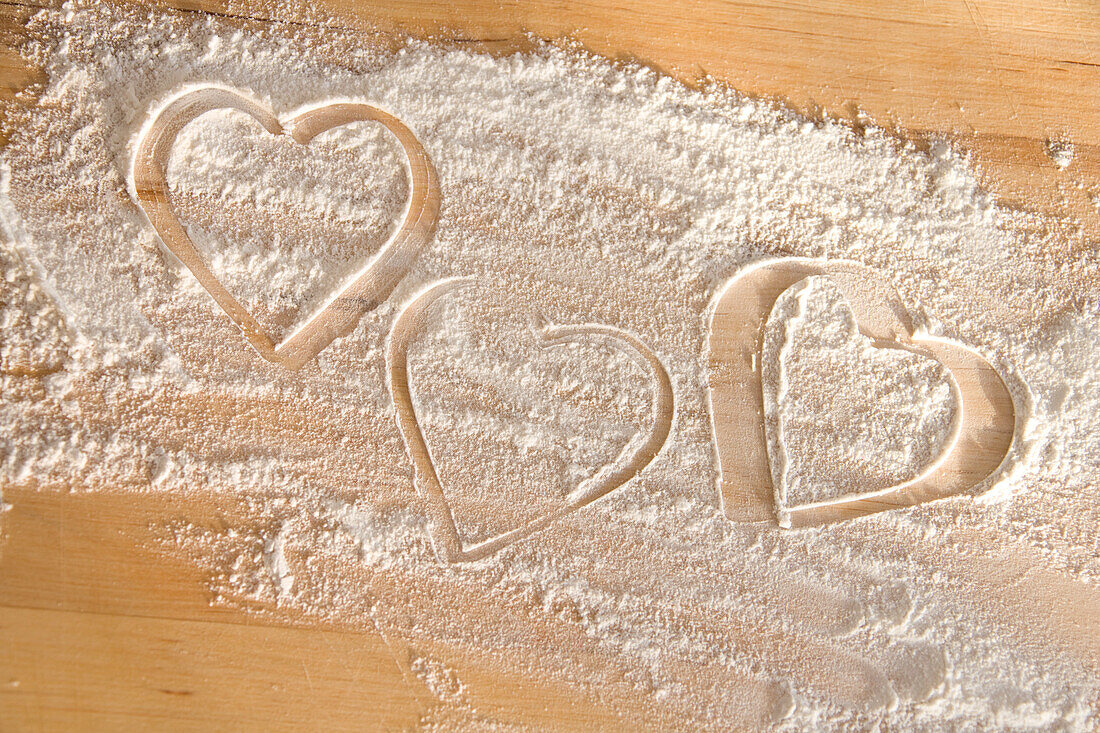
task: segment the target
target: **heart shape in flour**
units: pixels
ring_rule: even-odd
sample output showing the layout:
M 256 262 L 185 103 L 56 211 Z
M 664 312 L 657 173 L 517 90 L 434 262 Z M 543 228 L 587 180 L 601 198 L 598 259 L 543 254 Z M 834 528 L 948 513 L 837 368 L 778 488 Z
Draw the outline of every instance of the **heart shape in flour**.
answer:
M 780 295 L 769 317 L 760 361 L 764 391 L 765 420 L 776 505 L 780 507 L 818 502 L 858 492 L 865 492 L 910 480 L 934 462 L 956 425 L 957 385 L 940 362 L 903 345 L 875 344 L 860 332 L 849 304 L 831 279 L 816 277 L 800 281 Z
M 720 472 L 720 492 L 724 511 L 728 519 L 740 522 L 775 521 L 784 527 L 820 524 L 913 505 L 959 494 L 983 481 L 1002 464 L 1015 435 L 1015 407 L 1005 382 L 983 356 L 966 346 L 935 337 L 915 337 L 910 317 L 896 292 L 869 269 L 858 264 L 790 258 L 753 265 L 736 275 L 717 297 L 712 315 L 708 357 L 710 406 Z M 958 408 L 941 453 L 914 478 L 885 488 L 797 506 L 784 506 L 775 495 L 764 413 L 764 397 L 760 359 L 767 322 L 780 295 L 808 277 L 830 276 L 847 299 L 860 331 L 878 348 L 903 349 L 939 361 L 947 370 Z
M 334 340 L 350 331 L 364 314 L 385 301 L 432 235 L 439 214 L 440 198 L 438 177 L 423 147 L 410 130 L 391 114 L 362 102 L 337 102 L 301 111 L 283 124 L 269 108 L 237 91 L 216 87 L 204 87 L 186 91 L 169 100 L 145 125 L 131 167 L 131 193 L 166 247 L 190 270 L 263 358 L 291 369 L 298 369 Z M 285 135 L 304 146 L 323 132 L 353 122 L 376 121 L 396 136 L 407 158 L 410 186 L 410 194 L 403 220 L 393 234 L 348 283 L 328 299 L 322 309 L 278 343 L 214 275 L 180 221 L 171 199 L 165 171 L 172 146 L 183 127 L 206 112 L 221 109 L 237 110 L 250 116 L 272 135 Z
M 571 492 L 562 505 L 515 528 L 468 547 L 462 540 L 416 412 L 410 388 L 408 354 L 411 343 L 424 327 L 431 307 L 442 297 L 472 283 L 467 279 L 452 279 L 433 284 L 416 296 L 395 320 L 387 346 L 388 380 L 399 428 L 414 468 L 416 488 L 428 505 L 431 533 L 438 552 L 448 563 L 481 559 L 614 491 L 642 471 L 659 453 L 670 432 L 673 414 L 673 395 L 670 377 L 657 356 L 639 339 L 617 328 L 596 324 L 558 326 L 546 324 L 539 329 L 540 346 L 546 348 L 595 339 L 610 345 L 629 357 L 647 371 L 655 387 L 653 404 L 654 420 L 649 431 L 628 442 L 616 458 Z

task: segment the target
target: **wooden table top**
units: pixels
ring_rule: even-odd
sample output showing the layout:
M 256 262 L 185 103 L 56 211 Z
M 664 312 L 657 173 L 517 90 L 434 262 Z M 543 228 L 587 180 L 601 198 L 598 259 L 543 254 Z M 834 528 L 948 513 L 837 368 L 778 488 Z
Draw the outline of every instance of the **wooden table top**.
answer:
M 571 37 L 598 54 L 641 61 L 691 83 L 710 76 L 750 95 L 779 100 L 808 115 L 876 123 L 918 143 L 947 136 L 972 153 L 985 185 L 1009 205 L 1073 218 L 1095 239 L 1100 237 L 1100 22 L 1100 5 L 1092 0 L 1063 0 L 1022 3 L 1005 0 L 930 0 L 920 3 L 748 0 L 575 0 L 571 2 L 499 0 L 324 0 L 318 4 L 337 24 L 407 33 L 499 53 L 524 47 L 527 33 L 546 38 Z M 211 514 L 219 507 L 189 507 L 177 496 L 37 492 L 33 480 L 0 486 L 12 509 L 3 516 L 0 550 L 0 730 L 264 729 L 405 729 L 429 720 L 438 701 L 409 670 L 410 656 L 400 641 L 378 629 L 350 629 L 288 613 L 258 617 L 231 608 L 211 606 L 206 578 L 195 563 L 152 550 L 150 527 L 166 517 Z M 476 660 L 456 659 L 471 702 L 486 720 L 561 729 L 617 727 L 615 709 L 533 679 L 500 679 Z M 0 90 L 7 101 L 42 80 L 41 71 L 25 67 L 15 49 L 39 0 L 0 3 Z M 153 5 L 265 20 L 264 3 L 171 0 Z M 1063 171 L 1046 152 L 1050 139 L 1071 141 L 1077 147 L 1074 163 Z

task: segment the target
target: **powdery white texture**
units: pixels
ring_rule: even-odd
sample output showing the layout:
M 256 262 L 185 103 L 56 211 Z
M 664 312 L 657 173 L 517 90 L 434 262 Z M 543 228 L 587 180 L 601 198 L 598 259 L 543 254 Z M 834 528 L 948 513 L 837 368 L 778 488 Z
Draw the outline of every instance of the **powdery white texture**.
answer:
M 2 480 L 55 488 L 231 496 L 240 509 L 233 527 L 166 519 L 160 545 L 207 569 L 212 601 L 275 614 L 285 607 L 343 624 L 382 628 L 424 649 L 459 648 L 507 673 L 543 678 L 613 711 L 625 726 L 807 729 L 1082 728 L 1097 714 L 1095 628 L 1050 598 L 1100 604 L 1100 507 L 1094 491 L 1100 471 L 1100 352 L 1097 249 L 1072 238 L 1072 226 L 998 208 L 946 143 L 919 150 L 882 133 L 802 120 L 720 88 L 692 91 L 652 71 L 551 48 L 500 59 L 412 42 L 393 54 L 348 31 L 276 24 L 259 33 L 214 19 L 88 5 L 36 15 L 30 56 L 50 78 L 37 108 L 14 112 L 0 199 L 19 254 L 57 305 L 47 320 L 71 335 L 63 370 L 44 376 L 2 375 Z M 972 496 L 797 533 L 728 523 L 719 512 L 704 370 L 708 306 L 726 280 L 746 264 L 770 255 L 849 257 L 874 267 L 898 288 L 924 330 L 974 344 L 1002 369 L 1019 397 L 1020 434 L 1005 472 Z M 435 238 L 392 297 L 300 372 L 288 373 L 257 358 L 190 275 L 164 253 L 125 190 L 135 137 L 148 112 L 185 85 L 208 82 L 246 89 L 281 115 L 334 98 L 360 99 L 392 111 L 417 133 L 440 173 L 443 207 Z M 650 345 L 668 367 L 676 390 L 676 418 L 666 448 L 636 482 L 484 562 L 450 568 L 434 557 L 385 384 L 384 339 L 402 304 L 431 280 L 457 275 L 478 277 L 483 292 L 559 323 L 600 322 L 630 331 Z M 250 135 L 205 119 L 181 138 L 173 184 L 210 202 L 192 213 L 221 254 L 218 268 L 242 295 L 287 323 L 361 250 L 333 248 L 333 218 L 380 234 L 389 197 L 341 193 L 326 161 L 280 173 L 289 158 L 253 139 L 255 159 L 239 156 Z M 560 367 L 594 403 L 569 437 L 538 415 L 493 416 L 491 454 L 522 475 L 526 444 L 554 463 L 544 490 L 561 492 L 639 425 L 649 388 L 591 357 Z M 462 398 L 446 406 L 443 354 L 467 349 L 459 331 L 423 335 L 434 348 L 416 358 L 420 401 L 454 477 L 490 474 L 478 451 L 463 451 Z M 303 246 L 328 259 L 322 269 L 287 239 L 264 241 L 211 204 L 222 192 L 254 212 L 280 208 L 300 218 Z M 525 378 L 549 387 L 548 363 L 525 376 L 534 353 L 518 346 L 469 356 L 457 369 L 500 386 Z M 364 171 L 364 187 L 398 193 L 397 167 Z M 366 132 L 355 148 L 382 166 L 385 148 Z M 861 456 L 877 454 L 858 433 L 836 438 Z M 935 444 L 934 419 L 915 431 L 918 444 Z M 477 318 L 462 326 L 477 334 L 495 327 Z M 934 395 L 936 380 L 929 372 L 915 382 Z M 491 418 L 470 412 L 470 428 Z M 233 180 L 235 160 L 250 174 Z
M 772 427 L 768 434 L 777 502 L 784 506 L 795 506 L 888 487 L 914 478 L 939 455 L 950 430 L 956 406 L 946 369 L 939 362 L 903 350 L 877 348 L 859 332 L 853 314 L 837 287 L 828 278 L 812 277 L 781 295 L 770 317 L 761 356 L 765 387 L 765 415 Z
M 403 153 L 396 138 L 378 124 L 356 122 L 321 133 L 306 147 L 285 136 L 272 136 L 248 115 L 234 110 L 217 110 L 205 113 L 184 128 L 174 144 L 165 174 L 173 201 L 190 238 L 231 293 L 273 333 L 284 334 L 321 307 L 329 294 L 340 288 L 386 241 L 403 215 L 409 190 Z
M 11 242 L 10 235 L 0 227 L 0 330 L 3 334 L 3 340 L 0 344 L 0 373 L 16 376 L 39 376 L 61 371 L 68 355 L 69 335 L 57 304 L 45 290 L 42 283 Z
M 651 386 L 637 365 L 602 342 L 582 339 L 549 349 L 542 346 L 536 329 L 537 313 L 521 302 L 493 303 L 480 299 L 476 288 L 468 288 L 435 309 L 435 316 L 409 352 L 412 403 L 439 477 L 454 509 L 460 537 L 469 544 L 487 540 L 563 505 L 569 494 L 603 467 L 613 462 L 636 433 L 651 429 Z M 594 367 L 603 375 L 599 381 L 592 379 Z

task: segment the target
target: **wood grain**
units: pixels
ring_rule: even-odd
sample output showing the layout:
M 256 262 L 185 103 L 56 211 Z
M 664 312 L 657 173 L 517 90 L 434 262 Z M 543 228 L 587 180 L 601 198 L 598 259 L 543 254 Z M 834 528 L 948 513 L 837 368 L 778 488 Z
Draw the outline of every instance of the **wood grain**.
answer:
M 947 135 L 974 154 L 986 185 L 1010 205 L 1069 217 L 1093 239 L 1100 235 L 1100 214 L 1092 198 L 1100 195 L 1100 5 L 1090 0 L 1026 3 L 1003 0 L 930 0 L 924 3 L 673 0 L 654 2 L 445 0 L 372 2 L 325 0 L 315 5 L 328 19 L 253 2 L 196 1 L 154 4 L 260 23 L 275 17 L 404 32 L 501 54 L 530 46 L 525 33 L 548 39 L 572 38 L 598 54 L 644 62 L 692 83 L 711 77 L 752 95 L 777 100 L 812 116 L 841 118 L 858 128 L 872 120 L 919 144 Z M 176 516 L 195 521 L 233 512 L 230 502 L 212 498 L 199 507 L 163 497 L 37 491 L 32 483 L 0 486 L 13 508 L 3 516 L 0 552 L 0 730 L 236 729 L 405 729 L 438 720 L 457 728 L 472 720 L 440 718 L 436 700 L 409 671 L 410 651 L 369 622 L 347 629 L 284 612 L 257 616 L 210 605 L 211 591 L 196 566 L 156 548 L 156 527 Z M 539 679 L 500 679 L 483 660 L 451 656 L 483 720 L 564 729 L 619 727 L 622 721 L 614 707 Z M 27 67 L 16 52 L 35 2 L 1 2 L 0 9 L 0 97 L 32 101 L 42 71 Z M 1073 636 L 1071 646 L 1097 659 L 1095 620 L 1082 627 L 1079 611 L 1068 609 L 1059 624 L 1089 632 Z M 1041 583 L 1014 585 L 1004 604 L 1023 603 L 1035 615 L 1042 589 L 1057 582 L 1043 575 Z M 1058 170 L 1045 151 L 1051 137 L 1075 142 L 1077 155 L 1067 170 Z M 1012 578 L 1027 578 L 1027 567 L 1012 569 Z

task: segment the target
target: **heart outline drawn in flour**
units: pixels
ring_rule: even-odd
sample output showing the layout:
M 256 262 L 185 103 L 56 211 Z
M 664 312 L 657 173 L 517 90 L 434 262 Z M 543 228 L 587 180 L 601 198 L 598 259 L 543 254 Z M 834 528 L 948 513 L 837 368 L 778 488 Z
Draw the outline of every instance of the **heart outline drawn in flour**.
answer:
M 856 263 L 795 258 L 757 262 L 738 273 L 720 291 L 713 303 L 708 344 L 709 404 L 719 471 L 719 491 L 725 517 L 734 522 L 776 522 L 783 527 L 810 526 L 834 522 L 958 495 L 983 482 L 1003 464 L 1016 436 L 1016 408 L 1004 379 L 982 354 L 966 346 L 943 338 L 915 334 L 908 312 L 895 290 L 869 268 Z M 957 406 L 955 418 L 939 455 L 914 478 L 880 489 L 789 507 L 776 494 L 765 419 L 761 359 L 766 324 L 781 294 L 811 276 L 829 276 L 848 300 L 860 332 L 872 340 L 874 348 L 901 349 L 939 361 L 947 371 Z
M 474 283 L 471 278 L 454 278 L 432 284 L 416 295 L 395 320 L 387 345 L 387 378 L 398 426 L 414 469 L 414 482 L 418 492 L 428 505 L 429 528 L 437 553 L 448 563 L 479 560 L 550 525 L 553 521 L 584 507 L 627 483 L 649 465 L 662 449 L 671 430 L 674 408 L 671 378 L 662 363 L 649 347 L 636 337 L 615 327 L 598 324 L 558 325 L 542 324 L 538 330 L 541 347 L 546 348 L 598 337 L 631 357 L 648 372 L 655 387 L 653 409 L 654 421 L 644 440 L 631 440 L 614 460 L 571 492 L 563 505 L 518 527 L 471 546 L 463 543 L 416 414 L 409 383 L 408 351 L 412 341 L 423 329 L 431 306 L 450 293 Z
M 263 358 L 292 370 L 299 369 L 334 340 L 348 333 L 366 313 L 382 304 L 432 237 L 439 213 L 440 195 L 438 176 L 422 144 L 405 124 L 389 113 L 363 102 L 336 101 L 301 110 L 284 123 L 265 105 L 236 90 L 211 85 L 184 90 L 165 103 L 144 125 L 130 170 L 130 193 L 167 249 L 187 267 Z M 271 135 L 285 135 L 304 146 L 322 132 L 353 122 L 367 121 L 378 122 L 396 137 L 405 154 L 410 183 L 410 192 L 401 224 L 349 282 L 330 296 L 321 309 L 278 343 L 214 275 L 182 225 L 173 207 L 165 172 L 173 143 L 184 126 L 205 112 L 230 108 L 251 116 Z

